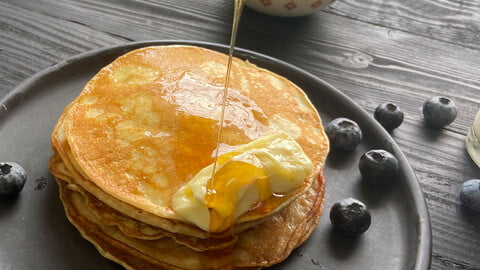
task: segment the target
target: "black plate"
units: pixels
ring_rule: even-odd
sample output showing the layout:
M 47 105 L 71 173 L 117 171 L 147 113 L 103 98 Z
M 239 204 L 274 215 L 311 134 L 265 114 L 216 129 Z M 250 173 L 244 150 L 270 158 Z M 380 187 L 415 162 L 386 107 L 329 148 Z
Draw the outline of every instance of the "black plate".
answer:
M 331 152 L 327 161 L 325 176 L 327 180 L 324 214 L 319 225 L 308 240 L 291 254 L 287 260 L 272 268 L 277 269 L 423 269 L 429 269 L 431 253 L 431 233 L 429 217 L 425 202 L 414 173 L 397 145 L 376 121 L 352 100 L 328 84 L 306 72 L 284 62 L 250 51 L 238 49 L 236 55 L 288 78 L 305 90 L 320 113 L 325 123 L 336 117 L 343 116 L 351 118 L 358 122 L 364 133 L 364 141 L 354 152 L 348 154 Z M 119 266 L 101 257 L 92 245 L 85 241 L 67 220 L 58 197 L 57 187 L 46 165 L 51 155 L 50 134 L 62 110 L 80 91 L 85 83 L 101 68 L 122 54 L 133 49 L 150 45 L 179 43 L 202 46 L 225 52 L 226 46 L 200 42 L 170 41 L 149 41 L 133 43 L 88 52 L 62 62 L 39 73 L 27 80 L 12 91 L 0 102 L 0 159 L 18 162 L 24 166 L 29 176 L 29 180 L 19 197 L 14 200 L 0 201 L 0 269 L 28 270 L 33 269 L 119 269 Z M 365 234 L 355 239 L 347 238 L 333 231 L 328 216 L 329 210 L 334 201 L 346 197 L 355 197 L 365 202 L 371 210 L 373 224 Z M 401 169 L 394 186 L 384 189 L 375 189 L 361 183 L 357 166 L 360 155 L 372 148 L 383 148 L 395 154 L 399 160 Z

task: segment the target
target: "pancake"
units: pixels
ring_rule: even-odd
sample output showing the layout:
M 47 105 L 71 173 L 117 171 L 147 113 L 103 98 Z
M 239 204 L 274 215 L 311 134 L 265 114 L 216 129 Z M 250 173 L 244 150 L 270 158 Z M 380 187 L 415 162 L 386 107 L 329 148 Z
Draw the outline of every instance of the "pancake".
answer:
M 285 259 L 293 249 L 305 241 L 317 224 L 322 210 L 324 189 L 323 177 L 321 176 L 314 183 L 311 189 L 297 200 L 271 217 L 264 223 L 242 233 L 235 245 L 226 252 L 198 252 L 180 245 L 168 237 L 154 241 L 144 240 L 126 237 L 117 227 L 106 225 L 96 222 L 96 218 L 87 210 L 86 199 L 82 194 L 67 186 L 66 182 L 59 181 L 60 193 L 69 220 L 74 224 L 84 237 L 93 243 L 102 255 L 121 264 L 128 269 L 240 269 L 255 269 L 277 263 Z
M 228 99 L 223 132 L 218 152 L 235 160 L 239 158 L 230 153 L 246 151 L 263 140 L 292 140 L 311 163 L 307 174 L 297 177 L 301 182 L 281 193 L 257 191 L 268 195 L 237 216 L 230 222 L 217 227 L 201 226 L 183 213 L 175 211 L 174 197 L 214 162 L 226 71 L 227 55 L 199 47 L 176 45 L 147 47 L 132 51 L 118 58 L 98 72 L 86 85 L 78 97 L 64 109 L 52 133 L 52 146 L 54 154 L 49 163 L 50 170 L 56 177 L 67 216 L 71 222 L 104 256 L 117 262 L 129 269 L 256 269 L 280 262 L 308 237 L 317 224 L 322 211 L 324 191 L 323 170 L 329 147 L 319 114 L 300 88 L 285 78 L 237 58 L 233 59 Z M 283 175 L 285 168 L 270 164 L 272 175 Z M 226 192 L 221 184 L 216 192 Z M 261 148 L 247 151 L 261 152 Z
M 230 234 L 212 234 L 189 224 L 153 215 L 138 208 L 125 203 L 110 196 L 84 176 L 84 174 L 72 158 L 67 141 L 63 132 L 63 122 L 61 117 L 54 131 L 52 138 L 53 149 L 55 153 L 50 162 L 50 171 L 58 178 L 73 184 L 77 184 L 92 194 L 97 198 L 102 198 L 102 202 L 114 209 L 146 224 L 151 225 L 154 230 L 158 229 L 161 231 L 165 230 L 173 233 L 177 233 L 200 238 L 212 237 L 219 238 L 229 238 Z M 256 220 L 236 224 L 232 230 L 233 233 L 237 233 L 264 221 L 260 218 Z M 125 224 L 121 224 L 118 226 L 125 226 Z M 149 237 L 147 234 L 143 237 Z
M 81 187 L 75 184 L 72 180 L 72 176 L 62 166 L 61 160 L 57 154 L 51 159 L 51 166 L 55 166 L 55 170 L 56 180 L 64 182 L 61 184 L 66 184 L 70 189 L 79 193 L 83 196 L 85 201 L 82 207 L 88 211 L 90 216 L 95 219 L 97 223 L 110 226 L 116 226 L 125 236 L 130 237 L 147 240 L 157 240 L 165 237 L 169 237 L 179 244 L 186 246 L 197 251 L 216 250 L 223 249 L 234 244 L 238 238 L 235 234 L 228 235 L 222 239 L 217 236 L 208 238 L 203 234 L 198 237 L 193 236 L 164 230 L 158 227 L 155 227 L 135 219 L 126 216 L 102 202 L 93 195 Z M 179 227 L 181 223 L 171 225 Z
M 190 180 L 196 172 L 213 162 L 212 154 L 216 147 L 216 134 L 222 98 L 225 65 L 227 61 L 226 55 L 200 48 L 184 46 L 145 47 L 124 55 L 100 71 L 85 87 L 65 116 L 64 129 L 72 155 L 89 180 L 113 197 L 157 216 L 180 219 L 170 208 L 172 195 Z M 274 128 L 283 128 L 295 138 L 315 165 L 311 178 L 318 174 L 324 162 L 326 147 L 318 114 L 301 90 L 293 84 L 272 73 L 235 58 L 233 63 L 227 113 L 225 119 L 228 124 L 225 129 L 222 143 L 230 146 L 243 144 L 266 135 Z

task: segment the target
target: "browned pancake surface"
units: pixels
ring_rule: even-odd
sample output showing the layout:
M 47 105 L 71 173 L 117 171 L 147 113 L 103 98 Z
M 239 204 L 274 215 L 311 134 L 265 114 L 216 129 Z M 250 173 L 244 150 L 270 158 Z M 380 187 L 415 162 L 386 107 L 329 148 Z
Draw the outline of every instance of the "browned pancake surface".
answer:
M 171 209 L 171 199 L 173 194 L 199 171 L 213 161 L 212 156 L 216 146 L 216 134 L 223 91 L 224 69 L 227 60 L 226 55 L 197 47 L 183 46 L 162 46 L 143 48 L 124 55 L 100 71 L 86 86 L 80 95 L 65 113 L 64 124 L 64 135 L 70 148 L 73 164 L 90 181 L 114 198 L 161 217 L 179 218 Z M 298 196 L 311 182 L 312 177 L 318 174 L 323 165 L 328 149 L 328 142 L 323 131 L 318 114 L 302 91 L 292 83 L 279 76 L 235 58 L 233 66 L 226 120 L 227 125 L 221 143 L 232 146 L 246 143 L 279 129 L 285 131 L 297 140 L 315 165 L 311 176 L 294 196 Z
M 191 46 L 157 46 L 138 49 L 120 57 L 100 71 L 85 87 L 80 95 L 62 113 L 52 135 L 52 145 L 55 153 L 50 162 L 50 169 L 58 180 L 61 198 L 68 217 L 86 239 L 92 242 L 103 255 L 131 269 L 232 269 L 255 269 L 280 262 L 308 237 L 317 224 L 322 208 L 324 192 L 323 169 L 329 146 L 318 113 L 301 89 L 283 77 L 238 59 L 234 59 L 221 152 L 278 131 L 286 132 L 297 141 L 313 163 L 313 171 L 301 187 L 286 195 L 284 203 L 278 208 L 260 215 L 242 216 L 229 234 L 213 235 L 188 222 L 171 209 L 171 196 L 200 170 L 212 163 L 222 99 L 227 56 L 218 52 Z

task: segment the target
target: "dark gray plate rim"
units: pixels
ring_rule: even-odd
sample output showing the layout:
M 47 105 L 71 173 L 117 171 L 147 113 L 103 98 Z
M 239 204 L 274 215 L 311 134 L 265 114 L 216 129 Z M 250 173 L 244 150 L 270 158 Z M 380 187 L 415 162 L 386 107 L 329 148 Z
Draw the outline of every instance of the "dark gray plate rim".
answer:
M 416 257 L 414 265 L 416 270 L 430 269 L 432 246 L 430 220 L 425 200 L 417 179 L 411 167 L 408 163 L 405 156 L 390 135 L 359 105 L 346 95 L 326 82 L 318 78 L 310 73 L 288 63 L 265 55 L 244 49 L 235 48 L 235 56 L 240 58 L 249 60 L 254 63 L 260 61 L 260 66 L 271 70 L 286 77 L 301 87 L 304 84 L 313 84 L 320 85 L 327 90 L 322 93 L 324 98 L 334 98 L 342 101 L 343 105 L 355 114 L 356 120 L 361 126 L 372 131 L 372 133 L 385 139 L 389 149 L 399 160 L 405 178 L 406 189 L 411 192 L 416 219 L 416 228 L 418 235 Z M 228 52 L 228 46 L 209 42 L 178 40 L 152 40 L 127 43 L 110 47 L 102 48 L 86 52 L 60 62 L 30 77 L 0 99 L 3 108 L 10 108 L 18 105 L 28 92 L 29 89 L 48 74 L 62 70 L 70 65 L 83 61 L 87 61 L 100 55 L 114 58 L 133 49 L 147 46 L 158 45 L 180 44 L 200 46 L 224 52 Z M 0 108 L 0 119 L 7 111 L 4 109 Z

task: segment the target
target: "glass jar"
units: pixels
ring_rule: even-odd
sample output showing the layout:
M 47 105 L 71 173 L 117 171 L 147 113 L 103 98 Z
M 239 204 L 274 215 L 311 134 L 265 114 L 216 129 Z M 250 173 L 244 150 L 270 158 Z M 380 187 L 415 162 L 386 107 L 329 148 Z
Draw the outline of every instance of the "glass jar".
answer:
M 469 131 L 466 137 L 466 148 L 472 159 L 480 168 L 480 110 L 479 110 Z

